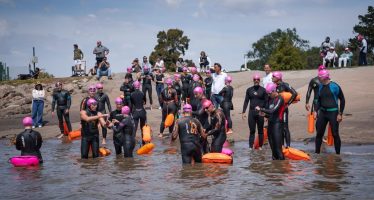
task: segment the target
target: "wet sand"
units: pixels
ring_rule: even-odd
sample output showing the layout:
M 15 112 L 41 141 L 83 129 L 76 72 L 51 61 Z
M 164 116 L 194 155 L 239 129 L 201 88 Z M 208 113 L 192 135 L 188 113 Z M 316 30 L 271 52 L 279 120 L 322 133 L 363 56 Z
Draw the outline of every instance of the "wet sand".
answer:
M 332 79 L 340 85 L 344 93 L 346 100 L 345 114 L 340 125 L 340 134 L 343 143 L 368 144 L 374 143 L 374 138 L 372 135 L 374 128 L 374 107 L 371 102 L 374 98 L 374 77 L 374 66 L 369 67 L 349 68 L 333 70 L 330 71 Z M 300 102 L 290 107 L 289 126 L 290 128 L 292 141 L 301 141 L 306 138 L 315 136 L 307 133 L 307 126 L 305 104 L 305 96 L 310 79 L 316 76 L 317 70 L 303 70 L 301 71 L 289 71 L 283 72 L 284 81 L 289 83 L 293 87 L 300 93 L 302 97 Z M 241 114 L 246 89 L 253 85 L 252 80 L 252 74 L 257 73 L 264 76 L 264 72 L 258 71 L 248 71 L 229 74 L 233 77 L 234 96 L 233 100 L 234 106 L 232 113 L 233 127 L 234 133 L 228 136 L 236 141 L 244 140 L 248 140 L 249 130 L 246 119 L 242 121 Z M 0 137 L 9 137 L 22 131 L 21 120 L 19 117 L 12 119 L 0 119 Z M 153 91 L 153 110 L 147 110 L 148 125 L 149 123 L 153 130 L 153 136 L 157 138 L 161 116 L 161 112 L 158 108 L 158 103 L 155 88 Z M 44 120 L 49 122 L 45 127 L 35 129 L 42 134 L 44 139 L 53 138 L 60 133 L 57 123 L 57 116 L 51 118 L 50 111 L 44 115 Z M 104 91 L 109 94 L 112 104 L 114 109 L 114 98 L 121 94 L 119 89 L 125 74 L 116 74 L 113 80 L 104 80 Z M 81 94 L 72 96 L 73 98 L 70 116 L 72 123 L 73 129 L 79 128 L 79 104 L 83 96 Z M 108 137 L 111 138 L 111 131 L 108 131 Z M 149 107 L 149 101 L 146 106 Z M 164 133 L 168 132 L 165 129 Z

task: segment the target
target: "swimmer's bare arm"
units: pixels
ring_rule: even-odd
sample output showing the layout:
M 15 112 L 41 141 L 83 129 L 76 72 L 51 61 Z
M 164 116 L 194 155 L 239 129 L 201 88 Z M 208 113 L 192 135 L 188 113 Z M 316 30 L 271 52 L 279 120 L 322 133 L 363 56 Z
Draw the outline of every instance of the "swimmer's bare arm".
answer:
M 172 131 L 172 136 L 171 141 L 173 141 L 177 139 L 179 131 L 178 120 L 176 120 L 173 132 Z

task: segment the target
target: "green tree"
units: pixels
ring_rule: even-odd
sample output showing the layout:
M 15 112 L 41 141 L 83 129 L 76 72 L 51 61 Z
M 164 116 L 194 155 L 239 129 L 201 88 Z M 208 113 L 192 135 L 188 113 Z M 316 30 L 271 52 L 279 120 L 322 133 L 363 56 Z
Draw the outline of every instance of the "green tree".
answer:
M 248 64 L 249 68 L 253 69 L 262 68 L 262 66 L 268 62 L 269 58 L 278 45 L 281 39 L 281 38 L 286 37 L 290 39 L 293 45 L 294 46 L 302 50 L 307 49 L 309 46 L 309 41 L 307 40 L 301 39 L 297 32 L 295 28 L 291 29 L 287 28 L 289 29 L 284 30 L 278 29 L 277 30 L 266 35 L 256 42 L 252 44 L 252 50 L 249 51 L 247 55 L 252 60 L 248 62 Z
M 318 47 L 312 47 L 304 51 L 302 57 L 305 59 L 306 63 L 305 68 L 308 69 L 314 69 L 318 67 L 318 66 L 322 64 L 322 58 L 320 56 L 320 48 Z
M 188 50 L 189 44 L 190 39 L 186 36 L 183 35 L 183 31 L 178 29 L 170 29 L 165 32 L 166 31 L 160 31 L 157 35 L 157 44 L 154 48 L 154 50 L 151 54 L 150 57 L 150 61 L 153 65 L 155 63 L 158 57 L 160 57 L 164 59 L 166 69 L 174 71 L 176 67 L 175 64 L 180 55 L 185 55 L 185 51 Z
M 369 55 L 368 62 L 372 63 L 374 59 L 374 58 L 369 56 L 373 54 L 370 54 L 369 52 L 373 52 L 372 51 L 374 47 L 374 7 L 372 6 L 368 6 L 368 13 L 364 15 L 358 15 L 359 23 L 353 27 L 354 32 L 363 35 L 367 41 L 368 47 L 368 57 Z M 357 37 L 349 39 L 350 44 L 350 48 L 354 51 L 356 51 L 360 45 L 360 43 L 357 39 Z
M 272 67 L 272 69 L 277 70 L 288 70 L 301 69 L 305 68 L 305 61 L 302 57 L 302 53 L 300 49 L 299 48 L 294 46 L 292 39 L 285 35 L 283 35 L 280 39 L 278 44 L 276 48 L 270 56 L 269 61 L 269 63 Z

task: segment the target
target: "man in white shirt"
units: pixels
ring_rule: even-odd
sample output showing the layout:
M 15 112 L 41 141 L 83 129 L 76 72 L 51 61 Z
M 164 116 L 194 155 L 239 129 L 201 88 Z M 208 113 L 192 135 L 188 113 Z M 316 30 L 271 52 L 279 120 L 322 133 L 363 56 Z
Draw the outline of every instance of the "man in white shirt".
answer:
M 327 67 L 328 67 L 330 63 L 335 69 L 335 64 L 334 66 L 335 61 L 338 57 L 337 52 L 336 54 L 335 49 L 334 47 L 330 47 L 330 48 L 325 57 L 323 61 L 323 65 Z
M 220 70 L 222 70 L 222 66 L 218 63 L 215 63 L 214 65 L 214 69 L 215 73 L 212 74 L 213 83 L 212 84 L 212 93 L 211 100 L 215 107 L 218 108 L 220 104 L 223 99 L 223 97 L 219 95 L 219 92 L 224 88 L 225 84 L 225 79 L 227 76 L 228 75 Z
M 270 66 L 269 64 L 265 64 L 264 66 L 265 76 L 263 78 L 262 85 L 265 89 L 267 87 L 265 86 L 269 83 L 272 83 L 272 74 L 271 70 L 272 71 Z
M 362 34 L 358 35 L 358 41 L 362 42 L 361 43 L 360 47 L 359 62 L 359 66 L 366 66 L 367 64 L 367 57 L 366 59 L 367 53 L 367 48 L 368 48 L 366 39 L 361 35 Z

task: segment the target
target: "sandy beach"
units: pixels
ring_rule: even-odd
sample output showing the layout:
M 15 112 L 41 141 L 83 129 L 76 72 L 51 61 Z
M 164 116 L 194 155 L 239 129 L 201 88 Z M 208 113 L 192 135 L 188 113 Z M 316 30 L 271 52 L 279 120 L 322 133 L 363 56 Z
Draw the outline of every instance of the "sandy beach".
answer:
M 341 87 L 344 93 L 346 101 L 346 105 L 343 120 L 340 125 L 340 134 L 343 143 L 368 144 L 374 143 L 374 137 L 372 137 L 374 126 L 374 107 L 371 102 L 374 97 L 374 77 L 374 66 L 369 67 L 347 68 L 342 69 L 330 70 L 332 80 L 338 83 Z M 305 104 L 305 96 L 310 79 L 316 76 L 318 70 L 303 70 L 299 71 L 287 71 L 283 72 L 284 81 L 289 83 L 293 87 L 300 93 L 302 97 L 300 102 L 290 107 L 289 126 L 290 128 L 292 141 L 301 141 L 306 138 L 313 137 L 314 135 L 307 133 L 307 126 Z M 257 73 L 263 76 L 265 72 L 259 71 L 248 71 L 244 72 L 229 73 L 233 78 L 234 96 L 233 100 L 234 106 L 232 113 L 233 127 L 234 133 L 228 136 L 236 141 L 243 140 L 248 140 L 249 134 L 247 119 L 243 120 L 241 114 L 246 89 L 252 86 L 252 75 Z M 9 119 L 1 119 L 0 124 L 1 128 L 0 137 L 4 138 L 8 138 L 22 131 L 21 118 L 11 118 Z M 153 89 L 153 110 L 147 109 L 148 124 L 150 124 L 153 130 L 153 137 L 156 138 L 159 131 L 159 127 L 161 116 L 161 112 L 158 108 L 158 103 L 155 89 Z M 56 139 L 55 136 L 59 134 L 59 129 L 57 125 L 57 115 L 52 119 L 50 111 L 45 111 L 44 120 L 49 121 L 47 125 L 41 128 L 35 129 L 41 133 L 44 139 Z M 114 108 L 114 99 L 122 93 L 118 90 L 124 78 L 124 74 L 115 74 L 114 80 L 104 80 L 104 90 L 110 97 L 112 104 Z M 72 105 L 70 114 L 73 129 L 79 128 L 79 104 L 84 95 L 81 94 L 72 96 Z M 107 138 L 112 138 L 111 130 Z M 149 100 L 146 105 L 149 107 Z

